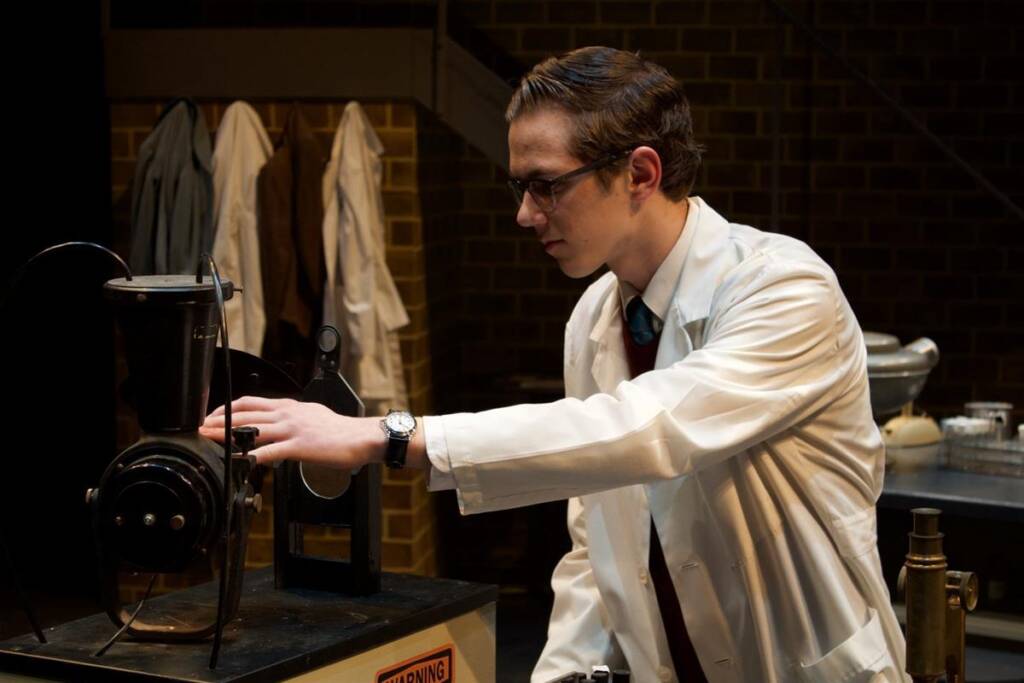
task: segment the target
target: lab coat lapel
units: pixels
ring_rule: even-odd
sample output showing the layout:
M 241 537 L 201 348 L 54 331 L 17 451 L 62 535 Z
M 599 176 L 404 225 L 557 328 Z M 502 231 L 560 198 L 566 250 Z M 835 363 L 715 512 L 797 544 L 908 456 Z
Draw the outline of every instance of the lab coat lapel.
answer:
M 629 379 L 628 362 L 622 337 L 622 326 L 621 307 L 616 289 L 616 280 L 612 280 L 601 311 L 590 335 L 590 341 L 595 347 L 594 356 L 591 366 L 591 373 L 599 392 L 610 393 L 621 382 Z
M 706 322 L 709 314 L 713 292 L 724 274 L 720 265 L 727 263 L 723 256 L 727 248 L 729 229 L 726 220 L 698 197 L 691 198 L 691 210 L 697 211 L 697 220 L 693 226 L 694 232 L 666 319 L 656 358 L 655 369 L 667 367 L 703 345 Z M 622 338 L 621 308 L 613 280 L 589 338 L 595 349 L 590 373 L 601 393 L 611 392 L 622 381 L 629 379 L 628 363 Z
M 687 253 L 673 299 L 678 307 L 682 325 L 708 317 L 714 293 L 721 282 L 730 263 L 728 256 L 730 232 L 729 223 L 699 198 L 694 198 L 691 205 L 698 213 L 693 240 Z
M 716 286 L 724 274 L 717 264 L 724 263 L 723 256 L 727 246 L 729 231 L 729 223 L 698 197 L 691 198 L 691 210 L 697 212 L 697 219 L 692 228 L 694 232 L 672 299 L 656 358 L 655 369 L 667 368 L 704 344 L 705 329 L 711 306 L 711 299 Z

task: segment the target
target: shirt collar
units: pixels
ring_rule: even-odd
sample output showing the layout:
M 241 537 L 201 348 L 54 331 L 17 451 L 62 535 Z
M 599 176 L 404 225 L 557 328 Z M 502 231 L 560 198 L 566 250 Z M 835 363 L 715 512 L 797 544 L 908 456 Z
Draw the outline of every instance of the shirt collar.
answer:
M 618 280 L 621 307 L 624 312 L 627 305 L 635 296 L 640 295 L 643 301 L 659 320 L 663 322 L 666 318 L 696 227 L 699 217 L 700 203 L 688 198 L 687 217 L 682 231 L 675 244 L 656 271 L 647 287 L 642 293 L 626 281 Z

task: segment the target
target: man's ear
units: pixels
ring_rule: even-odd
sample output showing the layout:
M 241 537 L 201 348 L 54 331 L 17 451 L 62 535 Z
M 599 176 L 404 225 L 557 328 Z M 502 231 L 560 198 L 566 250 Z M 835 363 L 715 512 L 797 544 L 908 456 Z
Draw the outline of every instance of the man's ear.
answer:
M 657 191 L 660 187 L 662 176 L 662 168 L 659 155 L 653 148 L 646 146 L 640 146 L 633 151 L 628 160 L 629 190 L 634 201 L 642 201 Z

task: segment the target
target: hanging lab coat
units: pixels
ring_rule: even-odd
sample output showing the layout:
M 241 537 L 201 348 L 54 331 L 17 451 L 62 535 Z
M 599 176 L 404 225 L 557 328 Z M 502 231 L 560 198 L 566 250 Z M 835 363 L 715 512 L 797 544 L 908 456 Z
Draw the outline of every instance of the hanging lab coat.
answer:
M 134 274 L 168 274 L 195 273 L 202 253 L 210 251 L 213 238 L 212 187 L 210 137 L 201 110 L 189 99 L 177 99 L 166 106 L 152 132 L 140 146 L 132 185 L 130 265 Z
M 883 444 L 871 416 L 862 333 L 831 269 L 800 241 L 728 222 L 695 197 L 682 238 L 690 241 L 662 332 L 654 370 L 630 380 L 621 327 L 621 304 L 615 275 L 608 273 L 586 290 L 567 324 L 564 363 L 567 398 L 552 404 L 516 406 L 478 413 L 426 418 L 427 447 L 442 434 L 448 461 L 437 475 L 453 477 L 463 512 L 480 512 L 567 498 L 571 549 L 553 572 L 555 599 L 546 646 L 533 674 L 534 683 L 599 664 L 627 664 L 638 681 L 677 681 L 647 566 L 650 516 L 654 518 L 686 626 L 710 683 L 809 681 L 824 683 L 903 681 L 904 642 L 882 576 L 876 542 L 874 505 L 883 484 Z
M 265 329 L 265 318 L 257 220 L 256 183 L 259 172 L 273 153 L 273 147 L 257 112 L 247 103 L 239 101 L 230 105 L 225 111 L 217 131 L 213 159 L 214 216 L 216 220 L 213 255 L 222 278 L 228 279 L 244 291 L 226 302 L 226 309 L 230 347 L 255 355 L 260 355 Z
M 351 101 L 346 107 L 333 141 L 331 158 L 324 176 L 324 208 L 323 234 L 327 276 L 325 290 L 323 321 L 338 328 L 343 338 L 342 372 L 366 405 L 368 415 L 382 414 L 389 408 L 402 408 L 408 404 L 397 330 L 408 324 L 409 319 L 386 263 L 384 238 L 385 224 L 381 193 L 383 147 L 361 106 Z

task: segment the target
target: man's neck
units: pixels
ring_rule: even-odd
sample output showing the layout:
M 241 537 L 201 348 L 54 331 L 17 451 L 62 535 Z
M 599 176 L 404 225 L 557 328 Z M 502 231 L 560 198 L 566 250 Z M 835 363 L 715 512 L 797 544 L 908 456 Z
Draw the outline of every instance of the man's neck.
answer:
M 637 216 L 637 228 L 631 232 L 630 242 L 622 252 L 624 256 L 618 263 L 608 263 L 610 269 L 619 279 L 630 284 L 639 292 L 643 292 L 678 240 L 686 222 L 689 208 L 688 198 L 678 202 L 672 202 L 661 196 L 654 202 L 645 206 L 643 214 Z

